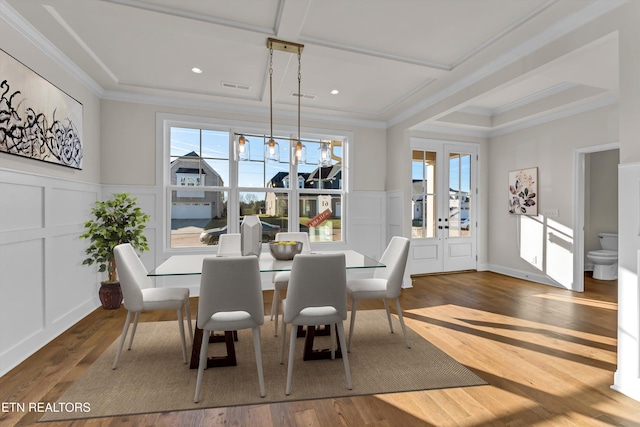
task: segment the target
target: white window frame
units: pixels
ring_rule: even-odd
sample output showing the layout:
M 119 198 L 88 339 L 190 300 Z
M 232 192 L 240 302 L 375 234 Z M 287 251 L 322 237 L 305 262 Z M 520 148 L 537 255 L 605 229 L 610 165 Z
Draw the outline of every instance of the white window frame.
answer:
M 184 190 L 185 186 L 170 185 L 170 169 L 168 160 L 170 156 L 170 128 L 179 127 L 230 132 L 230 156 L 233 156 L 233 146 L 234 132 L 261 134 L 269 134 L 268 124 L 208 117 L 161 113 L 156 113 L 156 140 L 158 149 L 156 151 L 156 185 L 158 192 L 156 206 L 160 222 L 156 228 L 156 240 L 161 245 L 163 254 L 211 252 L 209 247 L 194 247 L 174 248 L 170 247 L 171 190 Z M 326 245 L 327 249 L 346 246 L 348 237 L 346 224 L 351 184 L 350 163 L 350 154 L 353 137 L 351 132 L 320 129 L 302 129 L 301 138 L 310 140 L 331 139 L 343 141 L 342 156 L 342 189 L 328 189 L 298 188 L 298 184 L 288 188 L 238 187 L 238 160 L 232 159 L 229 163 L 229 184 L 223 187 L 216 187 L 216 190 L 228 192 L 228 212 L 239 212 L 239 194 L 245 192 L 266 192 L 289 193 L 289 224 L 297 224 L 299 219 L 299 201 L 300 193 L 311 194 L 338 194 L 342 196 L 341 217 L 343 226 L 341 230 L 342 240 L 333 242 L 321 242 L 317 244 Z M 280 126 L 274 130 L 274 135 L 296 135 L 296 127 Z M 239 221 L 229 221 L 229 232 L 239 232 Z M 297 175 L 297 168 L 293 167 L 292 171 Z

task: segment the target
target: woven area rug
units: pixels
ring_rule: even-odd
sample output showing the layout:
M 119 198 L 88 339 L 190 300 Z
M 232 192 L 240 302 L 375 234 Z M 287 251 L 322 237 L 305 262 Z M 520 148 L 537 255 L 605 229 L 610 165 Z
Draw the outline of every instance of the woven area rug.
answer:
M 207 369 L 204 376 L 201 399 L 197 405 L 193 402 L 197 371 L 182 363 L 177 322 L 156 322 L 139 324 L 131 352 L 123 350 L 117 370 L 112 370 L 117 341 L 61 396 L 56 407 L 66 410 L 46 413 L 39 421 L 66 420 L 195 409 L 303 400 L 482 385 L 487 383 L 413 331 L 407 328 L 412 349 L 406 347 L 397 318 L 393 318 L 395 334 L 390 334 L 384 310 L 358 311 L 351 352 L 349 358 L 353 384 L 353 390 L 347 390 L 342 359 L 302 361 L 304 338 L 298 338 L 291 395 L 285 395 L 287 365 L 279 363 L 280 337 L 273 336 L 273 323 L 267 317 L 262 328 L 262 347 L 266 394 L 265 398 L 260 398 L 251 330 L 239 331 L 236 344 L 237 366 Z M 225 355 L 224 343 L 209 344 L 209 355 Z M 316 337 L 316 348 L 328 348 L 328 337 Z M 284 353 L 288 352 L 288 337 Z

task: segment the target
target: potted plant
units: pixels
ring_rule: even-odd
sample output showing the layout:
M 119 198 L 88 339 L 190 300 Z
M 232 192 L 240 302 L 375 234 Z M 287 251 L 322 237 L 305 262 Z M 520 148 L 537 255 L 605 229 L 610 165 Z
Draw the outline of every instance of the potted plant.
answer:
M 87 258 L 83 260 L 83 265 L 98 265 L 100 272 L 107 272 L 108 279 L 102 282 L 99 294 L 104 309 L 114 309 L 119 308 L 122 301 L 122 294 L 117 276 L 116 266 L 113 251 L 116 246 L 123 243 L 129 243 L 139 252 L 149 250 L 146 237 L 143 233 L 145 223 L 149 221 L 149 216 L 137 206 L 137 199 L 130 197 L 129 193 L 124 192 L 115 195 L 108 201 L 97 201 L 91 211 L 94 218 L 84 223 L 85 233 L 79 236 L 90 240 L 90 245 L 85 251 Z

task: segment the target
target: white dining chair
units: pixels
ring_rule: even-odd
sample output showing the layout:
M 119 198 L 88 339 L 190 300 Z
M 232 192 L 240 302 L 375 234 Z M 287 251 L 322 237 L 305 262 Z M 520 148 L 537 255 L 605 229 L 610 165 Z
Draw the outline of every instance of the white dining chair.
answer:
M 352 389 L 352 383 L 346 346 L 343 322 L 347 316 L 346 277 L 345 254 L 299 254 L 294 257 L 286 298 L 282 301 L 283 317 L 281 336 L 280 362 L 284 364 L 284 353 L 286 330 L 286 325 L 291 324 L 287 378 L 285 394 L 289 395 L 291 391 L 295 350 L 297 335 L 297 326 L 311 326 L 330 325 L 331 337 L 331 359 L 335 359 L 335 329 L 338 334 L 346 376 L 348 389 Z
M 278 330 L 279 304 L 281 299 L 281 291 L 287 290 L 290 276 L 290 271 L 276 272 L 273 278 L 274 288 L 271 312 L 271 320 L 274 320 L 275 315 L 274 336 L 277 336 Z M 302 253 L 307 253 L 311 252 L 309 234 L 305 232 L 281 232 L 276 234 L 275 241 L 298 241 L 303 243 L 302 249 Z
M 147 275 L 147 271 L 131 244 L 126 243 L 115 246 L 114 255 L 118 274 L 123 295 L 123 304 L 128 311 L 112 369 L 116 369 L 132 318 L 134 316 L 128 350 L 131 350 L 139 318 L 141 312 L 149 310 L 176 310 L 180 333 L 183 357 L 183 361 L 187 364 L 187 353 L 185 339 L 183 313 L 186 315 L 190 339 L 192 343 L 193 337 L 192 323 L 189 302 L 189 288 L 153 288 L 151 280 Z
M 241 255 L 241 233 L 227 233 L 219 236 L 217 251 L 217 255 Z
M 380 261 L 387 268 L 375 268 L 373 278 L 352 279 L 347 282 L 347 292 L 351 300 L 351 317 L 350 322 L 348 351 L 351 351 L 351 344 L 353 336 L 358 301 L 372 299 L 383 299 L 391 332 L 393 334 L 393 327 L 390 313 L 389 302 L 394 300 L 399 320 L 404 334 L 406 346 L 410 348 L 399 299 L 410 246 L 409 239 L 398 236 L 393 236 Z
M 203 330 L 194 402 L 199 402 L 203 377 L 207 362 L 207 352 L 210 333 L 215 330 L 220 331 L 234 331 L 244 329 L 252 329 L 253 341 L 259 381 L 260 396 L 265 397 L 265 390 L 261 350 L 260 326 L 264 323 L 264 314 L 263 299 L 258 258 L 254 256 L 231 256 L 229 257 L 207 257 L 203 261 L 197 319 L 197 327 Z

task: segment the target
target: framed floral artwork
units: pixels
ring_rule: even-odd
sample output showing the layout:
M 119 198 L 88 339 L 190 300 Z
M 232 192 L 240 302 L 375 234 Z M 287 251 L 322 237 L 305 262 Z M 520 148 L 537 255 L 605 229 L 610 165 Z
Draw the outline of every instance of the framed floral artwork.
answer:
M 522 169 L 509 172 L 508 181 L 509 179 L 509 200 L 508 205 L 509 213 L 519 215 L 530 215 L 534 216 L 538 214 L 537 183 L 537 167 L 532 168 Z

